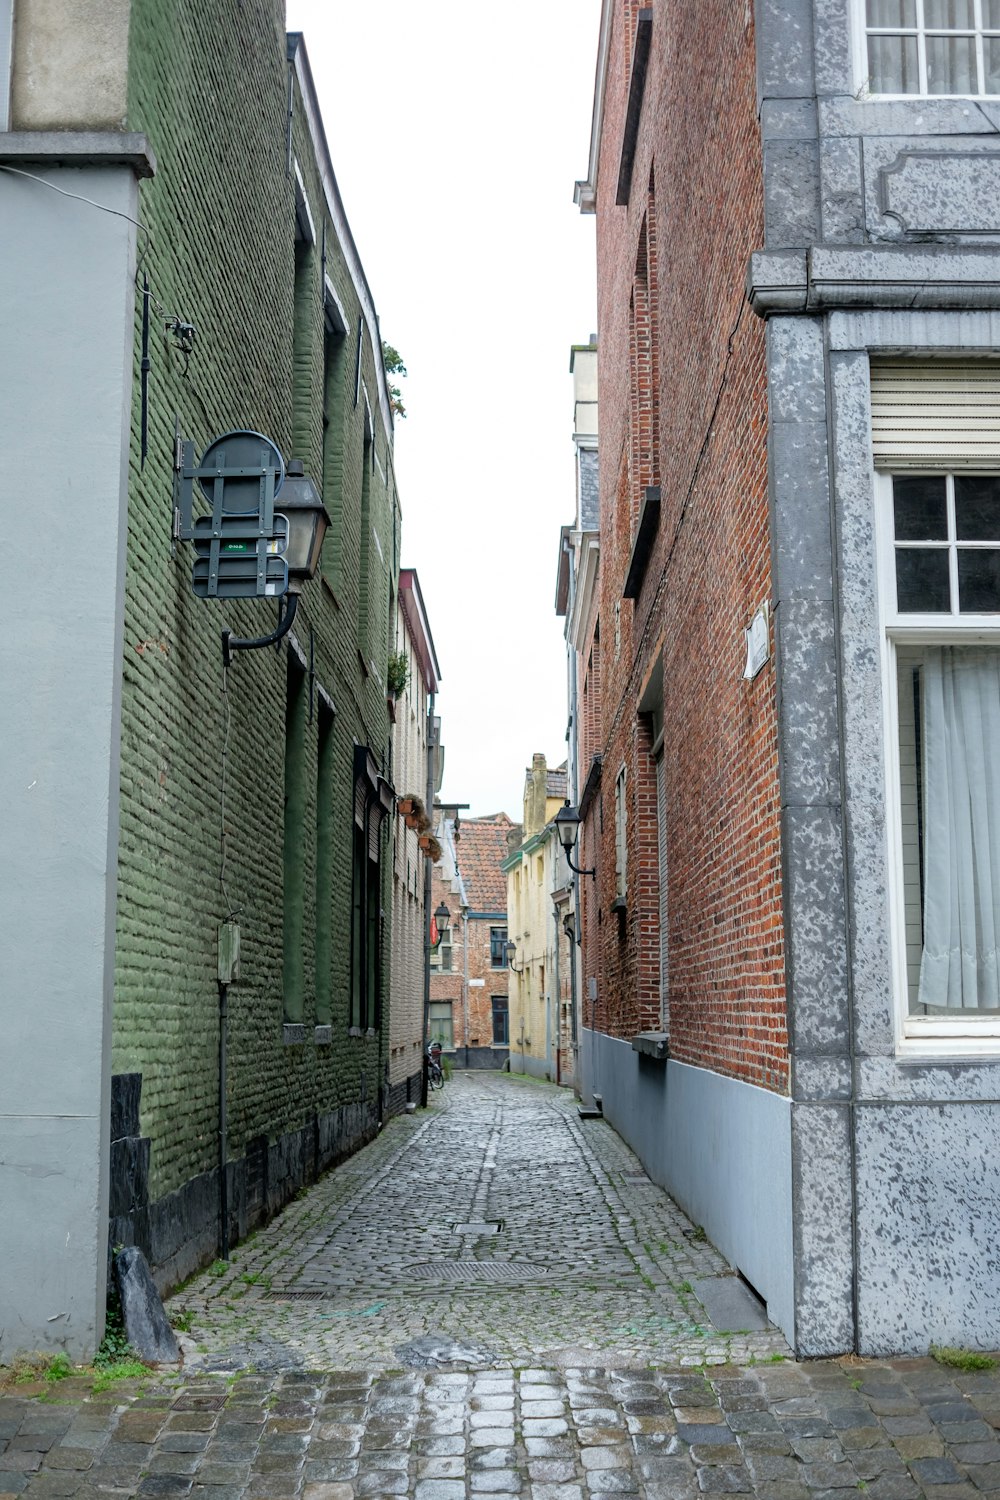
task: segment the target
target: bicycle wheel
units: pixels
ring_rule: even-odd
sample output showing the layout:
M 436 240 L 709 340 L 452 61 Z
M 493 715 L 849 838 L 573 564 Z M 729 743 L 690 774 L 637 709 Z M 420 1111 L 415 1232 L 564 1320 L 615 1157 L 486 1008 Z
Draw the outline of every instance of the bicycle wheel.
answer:
M 442 1089 L 444 1085 L 444 1076 L 442 1070 L 438 1069 L 431 1073 L 430 1078 L 430 1086 L 434 1089 Z

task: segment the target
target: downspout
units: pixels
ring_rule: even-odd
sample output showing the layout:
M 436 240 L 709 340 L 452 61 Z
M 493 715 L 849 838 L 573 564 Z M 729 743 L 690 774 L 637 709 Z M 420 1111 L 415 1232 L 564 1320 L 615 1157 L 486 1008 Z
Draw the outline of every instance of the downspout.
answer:
M 469 910 L 467 906 L 461 907 L 463 926 L 463 1029 L 466 1071 L 469 1066 L 469 1010 L 468 921 Z
M 228 1021 L 228 985 L 220 980 L 218 984 L 219 1000 L 219 1171 L 220 1259 L 229 1261 L 229 1242 L 227 1160 L 228 1149 L 227 1136 L 227 1043 Z

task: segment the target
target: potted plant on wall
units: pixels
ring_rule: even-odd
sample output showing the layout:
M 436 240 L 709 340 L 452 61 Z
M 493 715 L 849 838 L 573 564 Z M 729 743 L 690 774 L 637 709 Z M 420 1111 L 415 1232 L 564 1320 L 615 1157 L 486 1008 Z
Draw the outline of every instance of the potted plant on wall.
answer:
M 409 659 L 406 651 L 390 652 L 387 665 L 387 690 L 393 699 L 397 699 L 405 689 L 409 678 Z

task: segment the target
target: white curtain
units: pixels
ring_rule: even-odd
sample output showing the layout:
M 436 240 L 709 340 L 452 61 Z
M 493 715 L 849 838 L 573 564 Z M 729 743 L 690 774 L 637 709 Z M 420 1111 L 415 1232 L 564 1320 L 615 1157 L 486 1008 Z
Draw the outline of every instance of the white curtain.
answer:
M 924 838 L 924 940 L 917 1004 L 938 1008 L 997 1009 L 1000 1003 L 1000 652 L 987 647 L 929 647 L 924 656 L 922 703 Z

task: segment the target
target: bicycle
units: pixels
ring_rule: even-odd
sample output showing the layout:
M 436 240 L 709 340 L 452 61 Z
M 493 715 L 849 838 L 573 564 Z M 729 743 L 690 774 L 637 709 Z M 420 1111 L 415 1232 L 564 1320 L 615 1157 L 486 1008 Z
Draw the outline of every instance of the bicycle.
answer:
M 428 1081 L 428 1087 L 432 1089 L 442 1089 L 444 1085 L 444 1074 L 440 1063 L 441 1051 L 440 1045 L 432 1044 L 428 1049 L 426 1055 L 426 1061 Z

